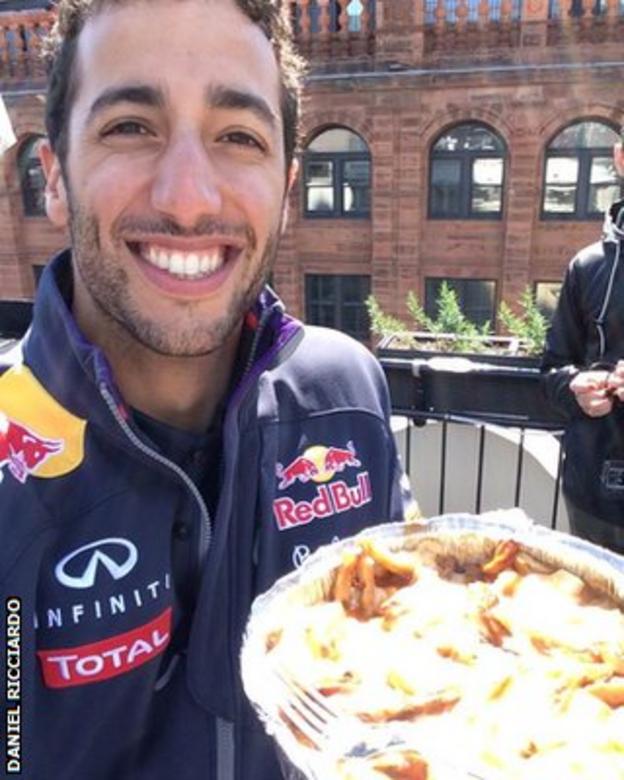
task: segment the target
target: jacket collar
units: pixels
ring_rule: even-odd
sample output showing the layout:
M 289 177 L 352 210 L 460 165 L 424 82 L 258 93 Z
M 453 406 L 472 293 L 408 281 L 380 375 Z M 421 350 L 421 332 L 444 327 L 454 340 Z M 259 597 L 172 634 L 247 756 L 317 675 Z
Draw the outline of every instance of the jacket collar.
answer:
M 603 227 L 603 240 L 607 242 L 618 242 L 624 240 L 624 199 L 616 202 L 607 210 Z
M 101 396 L 100 387 L 103 383 L 112 394 L 126 417 L 127 413 L 123 400 L 115 383 L 111 367 L 103 351 L 87 340 L 72 315 L 71 306 L 73 291 L 71 252 L 66 249 L 52 259 L 41 276 L 35 301 L 32 324 L 23 342 L 24 360 L 39 380 L 61 405 L 78 416 L 96 423 L 99 418 L 103 426 L 112 427 L 110 412 Z M 245 328 L 250 332 L 242 343 L 249 345 L 249 354 L 239 357 L 246 364 L 241 374 L 248 374 L 252 366 L 267 364 L 266 357 L 278 351 L 285 334 L 290 332 L 294 323 L 284 312 L 282 303 L 268 286 L 261 291 L 256 303 L 245 319 Z

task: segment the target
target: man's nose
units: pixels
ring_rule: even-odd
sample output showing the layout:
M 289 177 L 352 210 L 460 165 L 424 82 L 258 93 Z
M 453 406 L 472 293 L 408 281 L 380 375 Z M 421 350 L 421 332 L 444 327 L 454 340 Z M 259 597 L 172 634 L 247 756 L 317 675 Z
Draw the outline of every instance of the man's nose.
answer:
M 202 216 L 214 216 L 220 214 L 222 209 L 222 195 L 219 173 L 201 139 L 187 135 L 172 141 L 158 161 L 152 186 L 151 196 L 152 206 L 157 210 L 173 219 L 179 224 L 186 227 L 193 227 Z

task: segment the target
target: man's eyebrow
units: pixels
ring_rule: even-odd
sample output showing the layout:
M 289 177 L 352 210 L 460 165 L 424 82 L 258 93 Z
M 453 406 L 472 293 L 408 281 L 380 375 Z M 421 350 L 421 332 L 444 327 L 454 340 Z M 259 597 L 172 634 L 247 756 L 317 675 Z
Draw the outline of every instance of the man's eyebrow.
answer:
M 206 101 L 210 107 L 218 109 L 247 110 L 253 113 L 272 128 L 277 127 L 278 117 L 274 111 L 264 99 L 254 93 L 224 86 L 213 86 L 206 89 Z
M 159 89 L 145 85 L 124 85 L 122 86 L 109 88 L 99 95 L 92 105 L 89 111 L 88 122 L 92 121 L 98 113 L 105 109 L 120 103 L 132 103 L 150 107 L 159 108 L 163 106 L 165 102 L 164 95 Z

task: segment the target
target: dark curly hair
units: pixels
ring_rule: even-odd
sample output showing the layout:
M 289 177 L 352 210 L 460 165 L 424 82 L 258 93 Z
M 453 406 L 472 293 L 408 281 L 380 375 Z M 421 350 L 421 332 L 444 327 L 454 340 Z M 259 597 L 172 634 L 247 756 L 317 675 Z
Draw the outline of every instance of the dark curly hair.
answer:
M 44 45 L 43 50 L 49 73 L 45 116 L 46 128 L 51 145 L 63 165 L 66 159 L 68 148 L 67 130 L 69 117 L 77 89 L 75 62 L 78 38 L 87 20 L 108 6 L 127 4 L 138 0 L 58 0 L 56 7 L 56 21 Z M 280 0 L 235 0 L 236 4 L 249 19 L 260 27 L 272 45 L 278 64 L 281 80 L 281 107 L 283 123 L 284 148 L 287 167 L 292 160 L 296 150 L 299 130 L 301 84 L 304 71 L 304 62 L 295 50 L 287 3 Z

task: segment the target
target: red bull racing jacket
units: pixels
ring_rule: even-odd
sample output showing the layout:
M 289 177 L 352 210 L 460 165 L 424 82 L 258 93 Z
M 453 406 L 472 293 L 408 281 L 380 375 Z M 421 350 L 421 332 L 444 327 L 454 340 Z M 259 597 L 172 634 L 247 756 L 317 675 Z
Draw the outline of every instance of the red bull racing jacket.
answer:
M 382 372 L 367 350 L 338 332 L 306 327 L 289 317 L 269 290 L 262 292 L 254 314 L 260 322 L 254 356 L 228 400 L 224 418 L 221 486 L 217 509 L 212 517 L 199 491 L 184 470 L 157 451 L 133 423 L 103 354 L 83 337 L 70 313 L 71 277 L 69 252 L 50 263 L 39 286 L 32 327 L 19 348 L 5 360 L 0 373 L 0 580 L 4 628 L 1 655 L 3 715 L 0 724 L 0 772 L 36 780 L 271 780 L 281 777 L 272 746 L 244 698 L 237 669 L 241 639 L 252 598 L 322 545 L 376 522 L 401 519 L 405 499 L 394 440 L 389 427 L 389 400 Z M 182 596 L 191 582 L 194 594 L 192 611 Z

